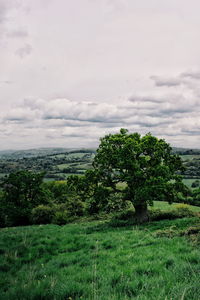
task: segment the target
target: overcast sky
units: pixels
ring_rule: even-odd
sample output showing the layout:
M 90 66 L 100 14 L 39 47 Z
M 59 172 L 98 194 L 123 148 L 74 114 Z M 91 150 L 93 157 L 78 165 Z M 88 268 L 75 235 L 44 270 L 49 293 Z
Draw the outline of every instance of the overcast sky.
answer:
M 175 146 L 196 148 L 200 147 L 200 0 L 56 0 L 0 0 L 0 149 L 24 149 L 38 147 L 97 147 L 99 138 L 108 133 L 117 132 L 121 127 L 143 134 L 150 132 Z

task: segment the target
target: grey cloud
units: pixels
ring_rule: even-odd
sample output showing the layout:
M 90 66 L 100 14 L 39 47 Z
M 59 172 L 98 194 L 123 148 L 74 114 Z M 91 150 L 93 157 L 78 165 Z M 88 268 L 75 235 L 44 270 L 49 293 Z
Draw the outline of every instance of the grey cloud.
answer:
M 199 100 L 191 93 L 187 93 L 187 85 L 185 88 L 186 96 L 182 96 L 182 89 L 177 88 L 177 90 L 170 94 L 165 93 L 161 94 L 154 92 L 143 95 L 134 95 L 121 103 L 91 102 L 93 101 L 73 101 L 65 98 L 59 99 L 33 99 L 35 98 L 26 99 L 17 107 L 11 109 L 3 119 L 5 124 L 8 128 L 7 132 L 11 132 L 14 128 L 18 128 L 18 134 L 25 136 L 36 135 L 39 130 L 44 138 L 55 141 L 70 140 L 76 144 L 78 140 L 85 141 L 85 146 L 87 143 L 97 143 L 98 138 L 105 135 L 105 133 L 113 133 L 117 131 L 122 127 L 127 128 L 132 131 L 138 131 L 143 134 L 149 131 L 158 136 L 172 137 L 172 139 L 179 138 L 189 136 L 191 131 L 191 136 L 198 136 L 199 132 L 199 110 L 200 112 Z
M 135 103 L 139 102 L 139 103 L 144 101 L 147 102 L 158 103 L 163 102 L 163 98 L 155 96 L 133 96 L 129 97 L 128 101 Z
M 179 79 L 181 78 L 163 78 L 156 76 L 151 76 L 150 78 L 153 80 L 156 86 L 160 87 L 164 86 L 169 87 L 173 87 L 178 86 L 182 84 L 182 80 Z
M 15 30 L 8 32 L 6 36 L 9 38 L 18 38 L 23 39 L 28 37 L 28 32 L 26 30 L 18 29 L 19 30 Z
M 31 54 L 33 49 L 32 50 L 32 46 L 28 44 L 24 45 L 24 46 L 20 48 L 15 51 L 16 52 L 14 53 L 22 59 Z
M 67 137 L 78 138 L 76 137 L 81 138 L 84 136 L 84 138 L 87 138 L 87 135 L 82 132 L 83 133 L 76 134 L 70 133 L 72 134 L 68 133 L 70 134 L 61 134 L 62 137 Z
M 37 118 L 39 119 L 40 117 L 40 113 L 39 115 L 38 111 L 34 111 L 28 108 L 24 108 L 23 106 L 21 107 L 13 108 L 11 109 L 7 112 L 2 115 L 2 119 L 4 123 L 7 122 L 11 121 L 22 122 L 26 122 L 31 121 Z
M 4 81 L 0 81 L 0 84 L 4 84 L 8 85 L 13 84 L 13 81 L 5 80 Z
M 182 133 L 186 135 L 200 136 L 200 129 L 194 130 L 196 129 L 192 130 L 187 129 L 189 130 L 184 129 L 183 131 L 182 129 Z
M 3 23 L 6 19 L 6 15 L 7 11 L 6 2 L 1 0 L 0 3 L 0 23 Z
M 198 79 L 196 80 L 200 79 L 200 72 L 196 72 L 192 71 L 194 72 L 185 72 L 181 74 L 181 77 L 193 79 Z
M 43 119 L 55 119 L 72 120 L 76 120 L 84 122 L 100 123 L 105 122 L 114 123 L 121 119 L 125 118 L 129 115 L 131 115 L 131 112 L 125 109 L 121 109 L 116 105 L 112 104 L 102 103 L 98 104 L 90 102 L 80 102 L 72 101 L 65 99 L 59 99 L 50 101 L 45 105 L 44 110 Z

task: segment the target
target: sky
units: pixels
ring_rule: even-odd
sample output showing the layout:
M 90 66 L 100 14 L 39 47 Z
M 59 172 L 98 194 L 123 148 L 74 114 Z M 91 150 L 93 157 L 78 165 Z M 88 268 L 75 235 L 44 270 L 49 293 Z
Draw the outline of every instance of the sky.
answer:
M 121 128 L 126 128 L 131 132 L 138 132 L 142 135 L 150 132 L 159 138 L 163 138 L 173 146 L 195 148 L 200 148 L 200 0 L 194 0 L 37 0 L 0 0 L 0 150 L 11 149 L 26 149 L 42 147 L 88 148 L 98 146 L 100 138 L 109 133 L 116 133 Z

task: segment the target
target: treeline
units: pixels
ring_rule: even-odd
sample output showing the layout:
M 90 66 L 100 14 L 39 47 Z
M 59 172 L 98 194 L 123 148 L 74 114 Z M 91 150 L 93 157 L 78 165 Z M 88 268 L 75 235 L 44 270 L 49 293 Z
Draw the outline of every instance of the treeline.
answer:
M 0 223 L 1 227 L 8 226 L 15 226 L 33 224 L 45 224 L 50 223 L 65 224 L 73 220 L 78 217 L 98 214 L 101 212 L 108 213 L 121 210 L 128 206 L 128 203 L 120 198 L 119 194 L 112 194 L 109 189 L 101 187 L 94 188 L 95 183 L 93 178 L 91 178 L 92 174 L 88 170 L 86 176 L 79 177 L 75 175 L 69 177 L 66 181 L 58 182 L 60 181 L 43 182 L 44 173 L 34 173 L 29 171 L 23 170 L 11 174 L 2 180 L 1 184 L 0 201 Z
M 200 150 L 198 149 L 180 149 L 182 150 L 178 149 L 173 149 L 176 154 L 183 155 L 200 155 Z
M 200 158 L 196 157 L 195 157 L 191 159 L 187 159 L 184 161 L 185 171 L 181 174 L 186 178 L 200 178 Z
M 33 224 L 46 224 L 53 223 L 61 225 L 72 221 L 82 216 L 86 216 L 97 215 L 101 213 L 109 213 L 122 211 L 126 208 L 132 207 L 131 203 L 123 197 L 123 187 L 115 193 L 110 189 L 97 184 L 94 174 L 91 170 L 86 171 L 85 175 L 80 177 L 75 175 L 71 176 L 65 181 L 59 182 L 60 181 L 43 182 L 44 173 L 35 173 L 24 170 L 12 173 L 1 181 L 0 202 L 0 227 L 15 226 Z M 189 190 L 187 196 L 183 196 L 182 192 L 177 193 L 176 202 L 185 203 L 200 206 L 200 187 Z

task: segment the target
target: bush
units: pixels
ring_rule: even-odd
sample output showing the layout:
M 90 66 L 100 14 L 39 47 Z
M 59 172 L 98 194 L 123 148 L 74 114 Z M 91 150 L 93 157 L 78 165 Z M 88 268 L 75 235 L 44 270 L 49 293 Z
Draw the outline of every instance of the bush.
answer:
M 200 187 L 200 180 L 196 180 L 192 183 L 191 187 L 193 188 Z
M 189 205 L 185 204 L 178 204 L 176 207 L 176 209 L 168 211 L 162 211 L 159 209 L 153 209 L 150 211 L 149 212 L 149 218 L 152 222 L 153 221 L 157 220 L 156 221 L 165 219 L 169 219 L 170 220 L 178 218 L 191 217 L 197 215 L 189 209 Z
M 54 224 L 60 225 L 64 225 L 68 223 L 73 221 L 76 218 L 71 216 L 70 216 L 69 212 L 66 210 L 62 211 L 56 211 L 53 217 L 52 222 Z
M 82 201 L 81 200 L 79 196 L 75 196 L 71 198 L 70 198 L 64 203 L 60 205 L 61 210 L 67 210 L 69 216 L 83 216 L 85 211 L 85 203 Z
M 197 189 L 193 189 L 192 193 L 191 202 L 189 202 L 193 205 L 200 206 L 200 188 L 195 188 Z
M 40 205 L 38 206 L 32 210 L 31 215 L 31 222 L 34 224 L 48 224 L 52 222 L 52 218 L 53 218 L 55 212 L 55 208 L 52 206 L 42 205 Z
M 186 210 L 186 212 L 190 211 L 190 205 L 189 204 L 182 203 L 174 205 L 175 209 L 181 212 L 185 212 Z
M 163 211 L 159 209 L 153 209 L 149 210 L 148 215 L 149 213 L 149 221 L 158 221 L 166 219 L 171 220 L 178 218 L 191 217 L 196 216 L 196 213 L 191 211 L 189 205 L 185 204 L 177 204 L 174 210 L 167 211 Z M 135 219 L 135 214 L 134 209 L 129 209 L 114 215 L 110 222 L 110 225 L 114 227 L 118 226 L 122 226 L 133 225 L 137 223 Z
M 133 219 L 135 214 L 135 211 L 133 209 L 129 209 L 127 210 L 126 210 L 120 213 L 115 216 L 118 220 L 124 221 L 129 219 Z
M 84 210 L 84 206 L 82 202 L 80 201 L 71 200 L 66 203 L 57 204 L 49 205 L 40 205 L 33 209 L 32 208 L 31 215 L 31 223 L 34 224 L 48 224 L 52 223 L 56 224 L 61 225 L 68 223 L 75 219 L 77 216 L 81 216 L 83 214 Z

